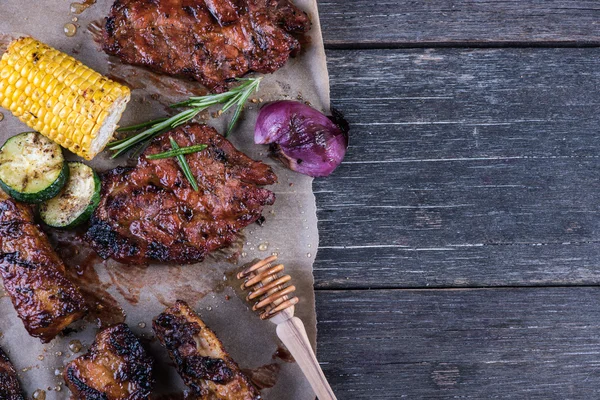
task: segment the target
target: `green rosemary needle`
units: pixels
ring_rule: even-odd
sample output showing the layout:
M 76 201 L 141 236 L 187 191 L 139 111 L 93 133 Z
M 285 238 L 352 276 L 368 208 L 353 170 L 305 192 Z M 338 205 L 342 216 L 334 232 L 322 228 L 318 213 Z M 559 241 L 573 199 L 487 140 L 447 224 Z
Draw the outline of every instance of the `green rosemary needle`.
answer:
M 202 110 L 193 108 L 184 111 L 152 126 L 148 129 L 127 138 L 115 141 L 108 144 L 108 148 L 115 151 L 112 157 L 112 159 L 130 150 L 138 144 L 149 140 L 159 134 L 183 124 L 192 119 Z
M 258 90 L 262 77 L 256 78 L 237 78 L 241 84 L 224 93 L 193 97 L 181 102 L 173 104 L 169 107 L 175 108 L 186 107 L 189 108 L 171 117 L 161 118 L 130 126 L 119 128 L 118 132 L 134 131 L 144 129 L 144 130 L 126 138 L 114 141 L 106 145 L 109 149 L 114 151 L 112 159 L 130 150 L 140 143 L 146 142 L 159 134 L 181 125 L 191 120 L 195 117 L 202 111 L 214 105 L 223 104 L 221 108 L 223 113 L 235 105 L 236 109 L 228 125 L 225 137 L 227 137 L 234 127 L 241 114 L 242 110 L 250 95 Z
M 132 125 L 124 127 L 119 127 L 116 132 L 125 132 L 138 130 L 164 121 L 168 119 L 168 117 L 162 117 L 164 118 L 160 118 L 142 123 L 134 125 Z
M 197 184 L 196 180 L 185 158 L 185 156 L 180 154 L 176 156 L 179 165 L 184 175 L 188 180 L 194 190 L 194 191 L 198 192 L 199 188 Z M 181 149 L 175 140 L 171 137 L 169 137 L 172 149 L 175 151 Z
M 155 160 L 168 158 L 195 153 L 203 150 L 207 148 L 207 145 L 203 144 L 195 145 L 167 151 L 165 152 L 155 154 L 147 155 L 146 158 L 150 160 Z

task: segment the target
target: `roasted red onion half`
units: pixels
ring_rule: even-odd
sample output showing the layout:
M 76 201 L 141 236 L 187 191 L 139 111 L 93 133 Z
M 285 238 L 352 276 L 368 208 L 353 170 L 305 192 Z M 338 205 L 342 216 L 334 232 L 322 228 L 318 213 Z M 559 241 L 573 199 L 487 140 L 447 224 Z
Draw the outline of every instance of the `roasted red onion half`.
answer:
M 290 169 L 312 177 L 329 176 L 342 161 L 345 155 L 348 144 L 348 125 L 339 112 L 333 111 L 334 116 L 328 117 L 304 103 L 293 101 L 277 101 L 266 105 L 261 109 L 255 126 L 254 141 L 258 144 L 270 144 L 273 155 L 283 162 Z

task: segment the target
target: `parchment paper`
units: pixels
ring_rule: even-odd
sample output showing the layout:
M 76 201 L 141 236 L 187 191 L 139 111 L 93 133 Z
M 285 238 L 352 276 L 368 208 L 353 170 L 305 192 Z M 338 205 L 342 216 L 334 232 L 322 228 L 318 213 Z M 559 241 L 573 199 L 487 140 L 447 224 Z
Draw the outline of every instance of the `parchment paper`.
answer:
M 275 206 L 265 208 L 266 221 L 263 226 L 254 224 L 246 228 L 237 264 L 228 261 L 209 259 L 198 265 L 180 266 L 151 265 L 146 268 L 132 267 L 87 257 L 77 263 L 93 262 L 101 282 L 86 289 L 102 297 L 109 293 L 127 313 L 126 321 L 135 333 L 141 336 L 156 360 L 155 374 L 157 381 L 155 393 L 174 393 L 178 399 L 185 387 L 168 360 L 167 353 L 152 336 L 151 320 L 176 299 L 186 300 L 218 335 L 230 353 L 242 368 L 254 370 L 265 365 L 270 379 L 276 375 L 275 387 L 261 391 L 265 399 L 314 399 L 314 395 L 297 365 L 274 355 L 280 344 L 275 332 L 275 325 L 261 320 L 248 307 L 240 292 L 232 287 L 240 285 L 232 276 L 244 263 L 276 253 L 292 278 L 301 301 L 295 312 L 304 322 L 310 339 L 315 345 L 316 329 L 312 267 L 318 244 L 317 218 L 311 178 L 289 171 L 268 157 L 267 147 L 253 144 L 253 127 L 260 102 L 249 104 L 230 140 L 252 158 L 263 160 L 274 167 L 280 182 L 270 187 L 277 195 Z M 70 2 L 63 0 L 0 0 L 0 35 L 28 34 L 72 55 L 97 71 L 118 76 L 132 71 L 117 65 L 110 69 L 107 56 L 99 51 L 87 29 L 89 23 L 107 16 L 112 0 L 101 0 L 78 16 L 70 12 Z M 19 378 L 28 397 L 37 389 L 46 389 L 46 399 L 68 399 L 69 393 L 58 374 L 66 363 L 88 349 L 98 329 L 94 323 L 86 322 L 73 332 L 46 345 L 28 336 L 8 297 L 4 294 L 0 299 L 0 345 L 9 355 L 19 373 Z M 295 0 L 296 4 L 309 13 L 313 24 L 305 50 L 279 71 L 263 80 L 260 91 L 254 98 L 265 101 L 300 98 L 327 113 L 329 106 L 329 84 L 316 4 L 316 0 Z M 122 126 L 166 114 L 164 103 L 184 98 L 183 93 L 159 82 L 155 85 L 135 85 L 130 103 L 121 122 Z M 29 129 L 6 110 L 0 109 L 5 116 L 0 125 L 0 142 Z M 89 164 L 101 171 L 126 163 L 124 159 L 110 161 L 106 153 L 97 157 Z M 75 18 L 79 30 L 73 38 L 66 37 L 63 32 L 63 25 Z M 225 115 L 206 121 L 222 132 L 229 117 Z M 67 346 L 73 339 L 79 339 L 85 346 L 80 354 L 73 354 Z M 76 241 L 71 244 L 71 250 L 81 244 Z M 63 257 L 69 257 L 69 252 L 62 251 Z M 72 268 L 73 262 L 66 262 Z

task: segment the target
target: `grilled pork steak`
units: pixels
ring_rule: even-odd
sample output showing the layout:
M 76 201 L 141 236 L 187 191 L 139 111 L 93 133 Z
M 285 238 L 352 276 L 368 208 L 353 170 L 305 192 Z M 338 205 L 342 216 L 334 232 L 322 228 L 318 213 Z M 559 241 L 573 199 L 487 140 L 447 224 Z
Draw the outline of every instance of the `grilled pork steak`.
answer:
M 272 192 L 257 185 L 274 184 L 277 179 L 270 167 L 260 161 L 254 161 L 233 147 L 231 143 L 209 126 L 197 124 L 188 124 L 156 137 L 140 157 L 135 168 L 117 168 L 103 174 L 101 201 L 91 220 L 91 226 L 86 236 L 100 256 L 131 264 L 139 264 L 151 262 L 190 263 L 201 261 L 209 253 L 232 243 L 240 230 L 260 218 L 264 205 L 273 205 L 275 197 Z M 184 156 L 199 186 L 199 192 L 194 191 L 182 172 L 175 158 L 148 160 L 145 156 L 171 150 L 170 136 L 182 147 L 205 143 L 208 147 L 204 150 Z
M 24 400 L 19 382 L 18 381 L 16 371 L 6 354 L 0 348 L 0 399 L 7 400 Z
M 87 310 L 84 299 L 80 292 L 66 276 L 65 266 L 50 244 L 46 235 L 34 221 L 33 211 L 30 206 L 16 201 L 0 190 L 0 276 L 2 276 L 4 287 L 27 331 L 31 336 L 39 338 L 45 343 L 50 341 L 70 324 L 83 317 Z
M 291 33 L 302 33 L 310 30 L 310 22 L 306 14 L 287 0 L 116 0 L 112 7 L 103 30 L 103 48 L 106 53 L 117 56 L 127 63 L 144 66 L 161 73 L 192 78 L 214 91 L 219 92 L 226 90 L 228 82 L 249 72 L 271 73 L 282 67 L 291 55 L 300 50 L 300 43 Z
M 240 370 L 238 366 L 229 355 L 213 331 L 209 329 L 193 310 L 183 301 L 178 301 L 175 305 L 167 309 L 153 320 L 153 329 L 157 337 L 167 350 L 185 384 L 203 399 L 242 400 L 257 400 L 261 398 L 257 390 Z
M 68 364 L 64 371 L 64 378 L 75 399 L 84 400 L 146 400 L 150 394 L 154 380 L 152 372 L 153 368 L 153 362 L 142 346 L 138 339 L 125 324 L 120 324 L 105 329 L 98 333 L 88 353 L 75 359 Z

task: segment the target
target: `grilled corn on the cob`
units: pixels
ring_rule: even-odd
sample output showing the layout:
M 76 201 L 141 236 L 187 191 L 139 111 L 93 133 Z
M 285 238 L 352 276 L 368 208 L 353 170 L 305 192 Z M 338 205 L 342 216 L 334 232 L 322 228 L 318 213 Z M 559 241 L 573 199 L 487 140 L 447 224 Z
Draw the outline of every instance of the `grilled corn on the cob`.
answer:
M 12 42 L 0 60 L 0 105 L 9 110 L 24 123 L 66 148 L 86 159 L 90 160 L 103 149 L 113 136 L 114 131 L 130 97 L 130 89 L 107 78 L 87 67 L 72 57 L 30 37 L 22 37 Z

